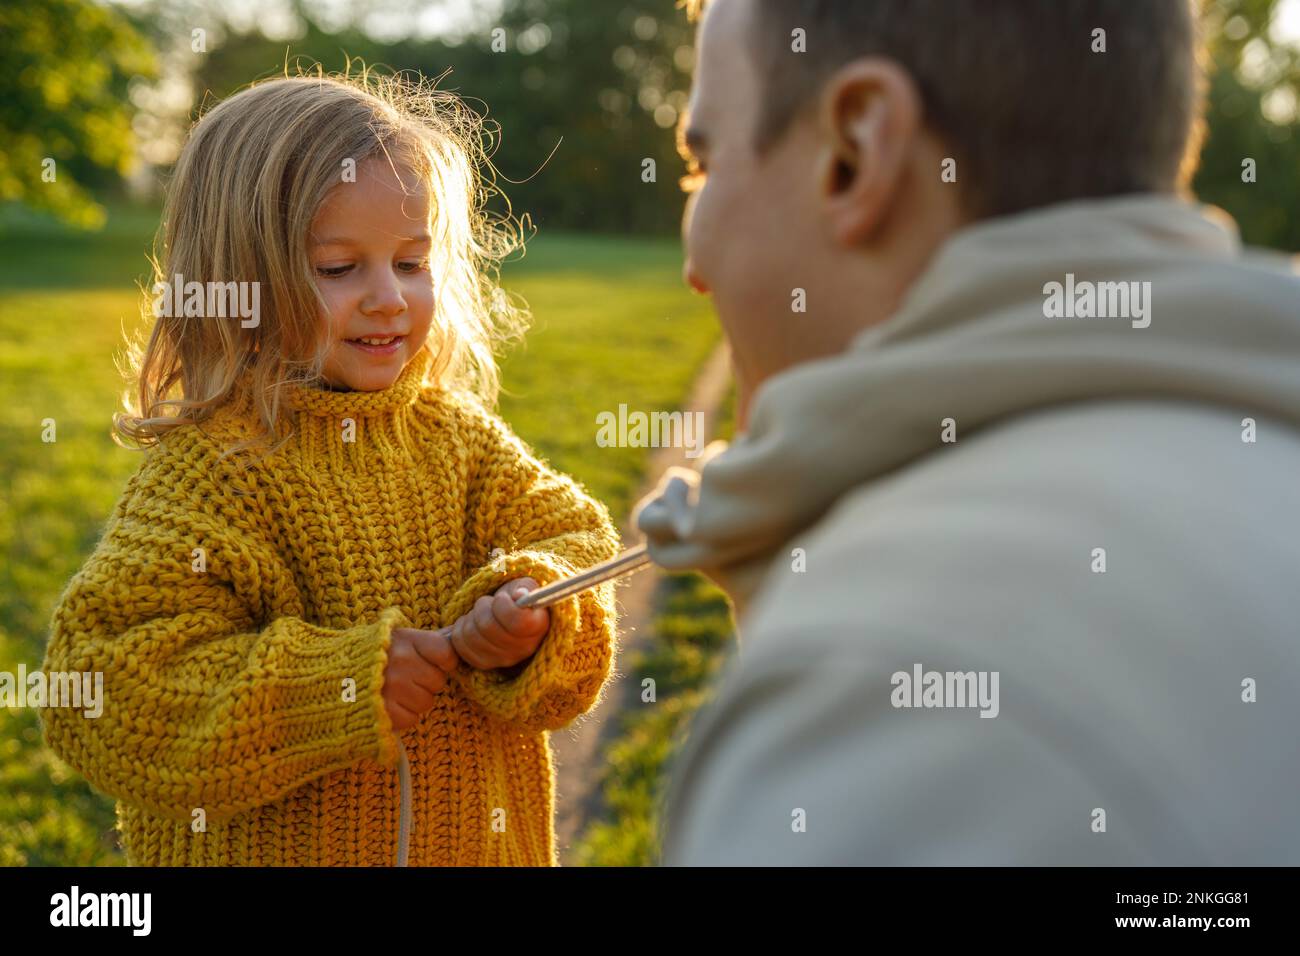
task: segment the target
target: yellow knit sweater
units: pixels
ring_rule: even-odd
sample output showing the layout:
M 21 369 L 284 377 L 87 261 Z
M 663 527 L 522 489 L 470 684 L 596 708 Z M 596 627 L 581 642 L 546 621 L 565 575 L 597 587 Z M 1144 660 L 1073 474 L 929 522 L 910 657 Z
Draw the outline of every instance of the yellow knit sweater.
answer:
M 606 511 L 569 479 L 549 470 L 496 418 L 471 399 L 421 383 L 431 357 L 422 350 L 388 390 L 342 393 L 296 386 L 286 392 L 299 426 L 290 444 L 245 473 L 218 453 L 253 428 L 247 399 L 232 400 L 201 427 L 183 426 L 145 454 L 92 554 L 66 588 L 53 617 L 45 670 L 104 673 L 103 714 L 94 720 L 68 708 L 45 708 L 41 717 L 48 746 L 117 802 L 118 826 L 129 862 L 139 865 L 394 865 L 400 824 L 397 740 L 380 695 L 392 627 L 445 627 L 506 580 L 528 575 L 546 584 L 616 554 L 619 543 Z M 552 606 L 550 630 L 529 662 L 508 671 L 477 671 L 463 663 L 429 712 L 401 738 L 409 758 L 413 799 L 409 865 L 555 865 L 552 768 L 547 731 L 561 728 L 594 705 L 613 662 L 615 615 L 611 584 Z

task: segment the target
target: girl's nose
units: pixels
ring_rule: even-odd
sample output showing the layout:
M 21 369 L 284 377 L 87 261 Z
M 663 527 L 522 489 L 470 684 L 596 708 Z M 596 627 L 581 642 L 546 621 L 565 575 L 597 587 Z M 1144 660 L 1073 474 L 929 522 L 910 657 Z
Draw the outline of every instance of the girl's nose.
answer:
M 406 304 L 399 285 L 394 281 L 380 283 L 369 288 L 361 306 L 361 310 L 364 314 L 381 315 L 396 315 L 406 310 Z

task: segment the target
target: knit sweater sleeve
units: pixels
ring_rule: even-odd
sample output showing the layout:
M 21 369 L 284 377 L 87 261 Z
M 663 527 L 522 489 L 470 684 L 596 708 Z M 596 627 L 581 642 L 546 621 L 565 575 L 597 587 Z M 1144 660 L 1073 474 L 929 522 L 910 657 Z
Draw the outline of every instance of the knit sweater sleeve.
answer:
M 45 708 L 41 717 L 47 745 L 103 792 L 168 819 L 189 820 L 197 808 L 218 821 L 278 799 L 314 778 L 368 758 L 395 765 L 395 736 L 380 693 L 392 627 L 409 625 L 398 608 L 384 608 L 371 620 L 346 628 L 321 627 L 280 610 L 295 591 L 291 573 L 265 538 L 264 496 L 217 470 L 193 443 L 182 456 L 155 449 L 128 483 L 95 549 L 65 589 L 54 612 L 44 666 L 47 671 L 103 673 L 103 711 L 93 720 L 79 709 Z
M 498 418 L 480 410 L 470 431 L 471 464 L 470 509 L 467 542 L 471 572 L 444 610 L 444 627 L 471 609 L 475 601 L 513 579 L 530 576 L 545 586 L 617 554 L 620 540 L 605 507 L 586 494 L 573 480 L 548 468 Z M 613 584 L 605 584 L 550 606 L 551 626 L 535 654 L 522 666 L 484 671 L 462 666 L 453 677 L 468 696 L 491 714 L 529 731 L 560 729 L 593 706 L 610 671 L 615 651 L 616 615 Z

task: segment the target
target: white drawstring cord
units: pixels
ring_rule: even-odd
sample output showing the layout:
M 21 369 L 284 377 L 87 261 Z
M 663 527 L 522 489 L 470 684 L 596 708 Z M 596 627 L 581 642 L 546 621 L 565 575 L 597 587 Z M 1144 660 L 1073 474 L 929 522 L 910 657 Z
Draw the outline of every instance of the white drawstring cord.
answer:
M 410 768 L 404 744 L 399 736 L 397 740 L 399 763 L 400 814 L 399 821 L 399 837 L 397 855 L 397 866 L 405 868 L 408 864 L 410 829 L 411 793 Z

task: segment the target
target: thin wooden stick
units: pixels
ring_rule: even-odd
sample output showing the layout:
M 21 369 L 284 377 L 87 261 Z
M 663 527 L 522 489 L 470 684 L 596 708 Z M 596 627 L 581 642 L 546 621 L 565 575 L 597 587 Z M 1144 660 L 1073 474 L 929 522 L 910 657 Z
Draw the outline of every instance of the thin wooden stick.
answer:
M 517 607 L 546 607 L 607 581 L 634 573 L 649 565 L 651 561 L 646 546 L 642 544 L 627 550 L 615 557 L 581 572 L 567 579 L 556 582 L 528 593 L 516 601 Z

